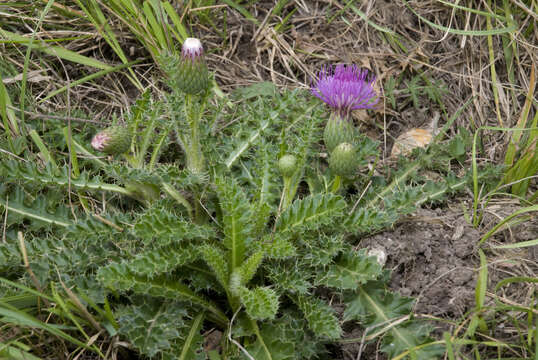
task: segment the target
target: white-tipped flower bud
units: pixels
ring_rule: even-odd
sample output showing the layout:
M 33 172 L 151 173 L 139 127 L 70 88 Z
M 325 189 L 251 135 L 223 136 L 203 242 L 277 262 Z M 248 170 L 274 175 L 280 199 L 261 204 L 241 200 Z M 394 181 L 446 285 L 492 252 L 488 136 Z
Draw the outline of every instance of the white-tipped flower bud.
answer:
M 184 42 L 182 47 L 181 60 L 179 65 L 178 78 L 178 85 L 182 91 L 188 94 L 197 94 L 208 89 L 209 85 L 209 73 L 204 58 L 202 45 L 199 39 L 193 38 L 187 38 Z
M 91 146 L 95 149 L 110 155 L 117 155 L 122 154 L 128 151 L 130 147 L 132 139 L 132 135 L 128 128 L 123 126 L 111 126 L 96 134 L 91 141 Z
M 295 156 L 291 155 L 288 154 L 283 156 L 279 159 L 278 166 L 279 170 L 283 177 L 288 178 L 292 176 L 296 170 L 297 166 L 297 160 Z

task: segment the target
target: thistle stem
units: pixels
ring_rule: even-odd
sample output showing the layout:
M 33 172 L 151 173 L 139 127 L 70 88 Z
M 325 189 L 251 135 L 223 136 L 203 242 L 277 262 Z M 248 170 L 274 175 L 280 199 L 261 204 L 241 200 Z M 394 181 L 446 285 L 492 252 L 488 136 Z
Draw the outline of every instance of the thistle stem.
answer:
M 333 183 L 332 190 L 333 193 L 337 193 L 341 186 L 341 177 L 338 175 L 336 175 Z
M 290 199 L 291 177 L 284 177 L 283 180 L 284 180 L 283 197 L 282 206 L 282 210 L 286 209 L 290 204 L 292 199 Z
M 201 149 L 199 135 L 199 126 L 202 109 L 194 109 L 192 98 L 192 95 L 186 93 L 185 98 L 185 112 L 190 128 L 190 132 L 191 138 L 187 147 L 187 167 L 193 172 L 199 174 L 204 171 L 204 161 Z

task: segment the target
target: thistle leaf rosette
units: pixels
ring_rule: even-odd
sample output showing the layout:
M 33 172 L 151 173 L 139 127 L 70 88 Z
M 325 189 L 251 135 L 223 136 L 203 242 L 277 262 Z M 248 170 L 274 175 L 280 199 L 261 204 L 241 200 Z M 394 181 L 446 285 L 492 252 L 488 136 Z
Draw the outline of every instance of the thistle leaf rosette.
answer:
M 183 42 L 181 57 L 179 64 L 177 84 L 184 93 L 194 95 L 202 92 L 208 89 L 210 79 L 208 69 L 204 57 L 202 44 L 199 39 L 193 38 L 188 38 Z

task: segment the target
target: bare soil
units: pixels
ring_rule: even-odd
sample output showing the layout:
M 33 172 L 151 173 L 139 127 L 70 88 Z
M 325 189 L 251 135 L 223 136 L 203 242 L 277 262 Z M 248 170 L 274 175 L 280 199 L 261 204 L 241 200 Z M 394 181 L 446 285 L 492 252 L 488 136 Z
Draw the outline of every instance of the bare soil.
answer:
M 485 232 L 474 228 L 465 218 L 462 211 L 446 207 L 435 209 L 420 209 L 414 215 L 403 220 L 393 229 L 363 239 L 358 246 L 363 248 L 383 250 L 387 255 L 386 267 L 392 270 L 390 288 L 402 295 L 416 298 L 414 311 L 417 316 L 445 319 L 449 322 L 432 322 L 436 329 L 433 336 L 441 335 L 443 331 L 450 330 L 449 321 L 458 322 L 466 317 L 475 306 L 475 290 L 480 263 L 477 253 L 477 245 Z M 538 272 L 538 245 L 521 250 L 505 251 L 497 254 L 492 248 L 488 255 L 494 258 L 488 258 L 488 291 L 492 292 L 496 284 L 504 278 L 526 273 L 533 278 Z M 506 244 L 536 239 L 538 235 L 538 217 L 532 217 L 529 221 L 497 233 L 492 240 L 493 245 Z M 534 289 L 515 284 L 503 292 L 503 296 L 514 302 L 525 303 L 525 299 Z M 490 229 L 499 216 L 507 216 L 518 208 L 512 205 L 503 207 L 493 206 L 499 213 L 486 215 L 481 228 Z M 359 351 L 360 343 L 342 345 L 342 355 L 345 360 L 355 360 Z M 376 348 L 378 344 L 371 344 L 363 350 L 363 359 L 386 359 Z M 349 339 L 360 339 L 363 333 L 362 328 L 351 328 L 343 337 Z M 507 339 L 511 335 L 500 325 L 497 331 L 498 338 Z
M 476 280 L 476 269 L 479 265 L 474 247 L 480 239 L 480 233 L 466 222 L 462 214 L 441 209 L 432 210 L 420 209 L 415 216 L 409 218 L 393 230 L 384 232 L 363 240 L 361 246 L 384 249 L 388 256 L 387 267 L 392 270 L 391 288 L 403 295 L 417 298 L 414 312 L 436 316 L 460 317 L 474 305 L 474 288 Z

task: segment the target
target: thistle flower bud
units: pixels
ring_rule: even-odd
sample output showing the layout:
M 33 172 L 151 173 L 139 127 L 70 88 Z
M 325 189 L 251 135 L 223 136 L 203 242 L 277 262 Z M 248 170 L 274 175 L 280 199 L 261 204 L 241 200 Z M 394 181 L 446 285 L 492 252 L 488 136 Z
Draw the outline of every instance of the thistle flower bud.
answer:
M 354 143 L 356 136 L 356 130 L 352 123 L 346 119 L 341 117 L 339 114 L 333 113 L 330 117 L 328 121 L 324 130 L 323 139 L 328 151 L 332 153 L 337 146 L 342 143 Z
M 184 42 L 182 48 L 181 59 L 179 64 L 178 77 L 178 85 L 183 92 L 194 95 L 199 93 L 208 89 L 209 85 L 209 73 L 204 58 L 202 45 L 199 39 L 193 38 L 187 38 Z
M 344 177 L 349 177 L 353 176 L 357 168 L 357 155 L 356 150 L 354 146 L 348 143 L 342 143 L 337 146 L 331 154 L 329 161 L 329 166 L 332 171 L 337 175 Z
M 131 145 L 132 135 L 128 128 L 123 126 L 111 126 L 96 134 L 91 141 L 91 145 L 94 149 L 110 155 L 117 155 L 122 154 L 128 151 Z
M 278 163 L 278 166 L 279 170 L 283 177 L 287 178 L 291 177 L 296 170 L 297 164 L 297 160 L 295 156 L 291 155 L 288 154 L 281 157 Z

